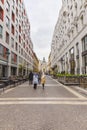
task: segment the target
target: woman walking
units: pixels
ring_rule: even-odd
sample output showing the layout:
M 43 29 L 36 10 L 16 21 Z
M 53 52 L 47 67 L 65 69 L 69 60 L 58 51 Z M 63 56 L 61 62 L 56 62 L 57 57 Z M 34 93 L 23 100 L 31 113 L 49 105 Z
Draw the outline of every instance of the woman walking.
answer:
M 44 90 L 44 88 L 46 80 L 44 72 L 41 77 L 41 83 Z
M 33 76 L 33 86 L 35 90 L 37 88 L 38 80 L 38 75 L 35 73 Z

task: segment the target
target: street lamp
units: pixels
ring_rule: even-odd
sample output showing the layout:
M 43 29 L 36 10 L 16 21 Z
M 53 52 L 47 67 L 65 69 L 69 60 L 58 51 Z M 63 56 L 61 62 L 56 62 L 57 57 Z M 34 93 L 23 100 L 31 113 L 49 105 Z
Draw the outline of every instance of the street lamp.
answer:
M 9 67 L 8 63 L 9 61 L 9 57 L 10 53 L 8 49 L 7 49 L 6 53 L 7 59 L 7 76 L 8 78 L 8 73 Z

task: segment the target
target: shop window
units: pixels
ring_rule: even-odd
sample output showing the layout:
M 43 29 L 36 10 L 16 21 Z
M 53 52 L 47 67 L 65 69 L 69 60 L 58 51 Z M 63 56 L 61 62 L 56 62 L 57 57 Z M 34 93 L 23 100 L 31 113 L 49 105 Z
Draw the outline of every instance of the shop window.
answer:
M 0 18 L 3 22 L 4 14 L 4 12 L 2 8 L 1 7 L 0 5 Z
M 82 40 L 82 51 L 86 51 L 87 49 L 87 36 L 85 36 Z
M 4 37 L 3 36 L 3 28 L 0 24 L 0 38 Z
M 74 48 L 70 49 L 70 59 L 73 60 L 74 58 Z
M 74 47 L 70 49 L 70 73 L 73 74 L 75 73 L 75 66 L 74 53 Z

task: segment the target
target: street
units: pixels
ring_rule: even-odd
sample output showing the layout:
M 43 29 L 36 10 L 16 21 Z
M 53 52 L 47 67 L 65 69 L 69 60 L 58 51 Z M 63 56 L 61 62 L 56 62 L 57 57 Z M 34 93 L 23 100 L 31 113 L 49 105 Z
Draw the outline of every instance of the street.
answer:
M 46 82 L 45 89 L 43 90 L 41 85 L 38 85 L 37 89 L 35 90 L 34 90 L 32 85 L 29 85 L 29 82 L 25 82 L 25 83 L 16 87 L 8 89 L 1 94 L 0 97 L 0 130 L 87 130 L 87 99 L 86 95 L 83 94 L 83 95 L 71 87 L 68 87 L 61 84 L 57 82 L 57 80 L 50 78 L 52 77 L 47 76 L 46 78 Z

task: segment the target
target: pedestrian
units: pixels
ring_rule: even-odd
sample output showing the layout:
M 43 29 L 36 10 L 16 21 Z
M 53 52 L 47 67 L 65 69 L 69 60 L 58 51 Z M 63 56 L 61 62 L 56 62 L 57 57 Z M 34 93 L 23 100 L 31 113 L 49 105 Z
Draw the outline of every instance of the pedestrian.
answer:
M 33 75 L 32 71 L 30 71 L 29 76 L 29 84 L 32 84 L 33 80 Z
M 38 82 L 40 85 L 41 81 L 41 72 L 39 72 L 38 75 Z
M 41 83 L 44 90 L 44 88 L 46 80 L 44 72 L 41 77 Z
M 33 86 L 35 90 L 37 88 L 38 80 L 38 74 L 35 73 L 33 76 Z

